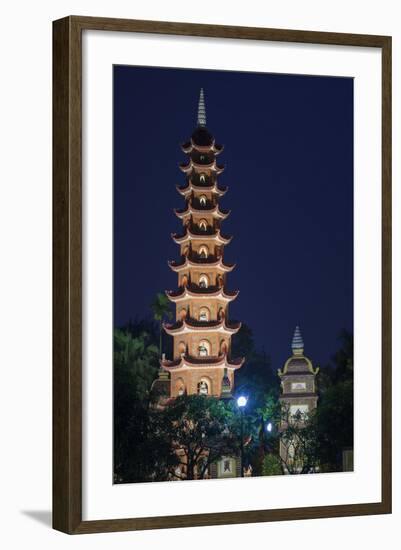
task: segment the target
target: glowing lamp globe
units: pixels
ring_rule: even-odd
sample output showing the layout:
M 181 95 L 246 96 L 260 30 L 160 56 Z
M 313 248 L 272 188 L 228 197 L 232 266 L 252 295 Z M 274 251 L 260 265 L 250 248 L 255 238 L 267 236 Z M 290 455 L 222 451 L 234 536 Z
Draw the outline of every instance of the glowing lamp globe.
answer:
M 247 402 L 247 398 L 244 396 L 240 396 L 237 400 L 237 406 L 241 408 L 246 406 Z

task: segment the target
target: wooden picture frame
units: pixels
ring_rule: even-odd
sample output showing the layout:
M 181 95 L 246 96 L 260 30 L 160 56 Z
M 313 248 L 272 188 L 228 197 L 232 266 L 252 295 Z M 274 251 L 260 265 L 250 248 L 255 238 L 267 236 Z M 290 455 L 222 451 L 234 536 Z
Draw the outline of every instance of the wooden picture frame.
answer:
M 260 522 L 391 513 L 391 37 L 366 35 L 178 23 L 71 16 L 53 22 L 53 276 L 53 528 L 71 534 Z M 95 30 L 226 38 L 379 48 L 382 56 L 382 450 L 382 496 L 380 502 L 300 508 L 198 514 L 178 516 L 82 521 L 82 271 L 81 132 L 82 114 L 81 110 L 82 30 Z

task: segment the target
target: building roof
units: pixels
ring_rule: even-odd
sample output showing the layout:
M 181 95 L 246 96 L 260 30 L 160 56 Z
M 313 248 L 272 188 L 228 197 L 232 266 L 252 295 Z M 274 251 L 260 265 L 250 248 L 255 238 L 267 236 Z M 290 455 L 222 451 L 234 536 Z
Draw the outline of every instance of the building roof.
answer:
M 201 192 L 208 191 L 215 193 L 221 197 L 227 192 L 229 186 L 222 187 L 218 186 L 216 182 L 210 183 L 208 182 L 204 184 L 200 182 L 195 184 L 190 178 L 185 186 L 181 186 L 177 185 L 176 188 L 180 194 L 185 196 L 189 194 L 193 191 Z
M 222 367 L 235 370 L 239 369 L 243 364 L 246 358 L 229 359 L 225 353 L 218 356 L 195 357 L 184 353 L 179 359 L 171 361 L 164 359 L 160 363 L 163 369 L 167 371 L 187 368 Z
M 193 214 L 204 215 L 211 215 L 217 218 L 225 219 L 229 216 L 230 212 L 229 210 L 221 210 L 218 204 L 214 206 L 210 207 L 210 205 L 196 207 L 192 203 L 188 203 L 184 209 L 174 209 L 175 214 L 180 218 L 184 218 L 185 216 Z
M 189 267 L 196 267 L 194 268 L 203 267 L 216 268 L 224 272 L 229 272 L 233 270 L 236 264 L 229 264 L 225 263 L 222 257 L 218 258 L 214 256 L 210 256 L 206 258 L 189 258 L 183 255 L 180 262 L 173 261 L 169 261 L 168 264 L 172 270 L 177 272 L 188 268 Z
M 224 165 L 217 165 L 216 159 L 212 159 L 208 164 L 204 164 L 191 158 L 190 157 L 188 163 L 180 163 L 179 166 L 181 170 L 185 173 L 191 172 L 194 168 L 201 172 L 205 168 L 213 170 L 216 174 L 220 174 L 224 171 L 225 167 Z
M 241 322 L 229 322 L 224 318 L 218 320 L 202 321 L 186 317 L 184 320 L 173 323 L 163 323 L 163 327 L 167 334 L 171 335 L 192 332 L 195 330 L 202 332 L 207 332 L 211 331 L 216 332 L 225 332 L 233 334 L 237 333 L 241 327 Z
M 206 298 L 215 297 L 224 300 L 231 301 L 235 299 L 239 294 L 239 290 L 235 291 L 229 291 L 222 287 L 212 286 L 205 288 L 198 287 L 193 285 L 191 285 L 184 287 L 180 287 L 175 291 L 166 291 L 166 294 L 169 299 L 174 302 L 190 298 Z
M 185 227 L 184 232 L 180 235 L 176 233 L 172 233 L 171 236 L 175 243 L 179 244 L 184 242 L 190 239 L 203 240 L 215 240 L 222 244 L 229 244 L 233 237 L 231 236 L 226 236 L 221 233 L 220 229 L 215 229 L 211 227 L 204 230 L 198 229 L 194 226 L 190 227 Z

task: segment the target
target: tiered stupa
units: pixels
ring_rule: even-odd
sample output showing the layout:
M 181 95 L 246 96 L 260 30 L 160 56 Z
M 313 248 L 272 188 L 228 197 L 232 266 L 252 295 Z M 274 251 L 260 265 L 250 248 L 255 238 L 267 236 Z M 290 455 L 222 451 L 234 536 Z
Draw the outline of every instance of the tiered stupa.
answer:
M 230 213 L 220 208 L 219 201 L 228 189 L 219 186 L 217 179 L 225 168 L 218 164 L 216 158 L 223 150 L 206 127 L 206 113 L 203 89 L 201 89 L 198 108 L 197 126 L 189 141 L 181 147 L 188 156 L 188 162 L 179 165 L 186 177 L 186 185 L 176 187 L 185 201 L 184 208 L 174 211 L 183 224 L 182 234 L 172 234 L 173 241 L 179 246 L 180 260 L 169 262 L 170 268 L 178 275 L 178 290 L 166 292 L 167 296 L 176 306 L 175 324 L 164 324 L 164 331 L 173 337 L 173 360 L 167 360 L 164 356 L 161 362 L 162 369 L 170 373 L 170 397 L 196 393 L 221 397 L 230 397 L 234 386 L 234 372 L 242 366 L 244 359 L 231 358 L 231 337 L 240 330 L 241 323 L 229 321 L 229 305 L 238 295 L 238 291 L 232 292 L 227 289 L 227 275 L 236 265 L 224 263 L 224 247 L 231 242 L 231 238 L 221 232 L 221 223 Z

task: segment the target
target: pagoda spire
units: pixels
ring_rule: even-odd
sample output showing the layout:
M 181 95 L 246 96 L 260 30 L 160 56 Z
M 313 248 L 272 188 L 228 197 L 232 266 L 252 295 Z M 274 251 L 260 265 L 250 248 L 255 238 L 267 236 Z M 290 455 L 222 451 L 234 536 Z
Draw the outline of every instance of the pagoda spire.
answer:
M 199 97 L 198 108 L 197 125 L 203 127 L 207 126 L 206 125 L 206 114 L 205 101 L 203 88 L 200 89 L 200 95 Z
M 296 326 L 293 337 L 291 346 L 294 355 L 302 355 L 304 350 L 304 344 L 303 340 L 299 326 Z

